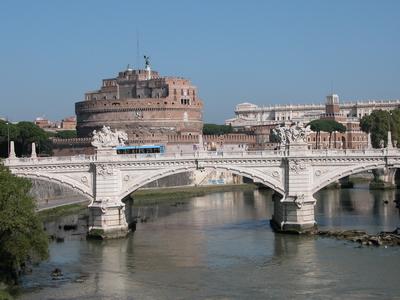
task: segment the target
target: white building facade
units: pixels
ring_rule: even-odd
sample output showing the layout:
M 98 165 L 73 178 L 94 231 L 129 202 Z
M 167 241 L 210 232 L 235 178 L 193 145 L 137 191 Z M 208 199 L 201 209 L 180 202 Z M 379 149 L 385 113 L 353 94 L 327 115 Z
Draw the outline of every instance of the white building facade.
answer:
M 246 102 L 237 105 L 235 111 L 236 117 L 225 121 L 225 125 L 230 125 L 236 130 L 244 130 L 253 126 L 258 126 L 269 125 L 288 121 L 293 122 L 301 122 L 306 123 L 319 118 L 326 113 L 326 103 L 312 104 L 301 104 L 295 105 L 291 104 L 268 106 L 260 106 Z M 382 100 L 378 101 L 374 100 L 367 101 L 347 102 L 340 103 L 338 97 L 336 98 L 340 108 L 340 114 L 344 115 L 347 119 L 347 122 L 358 122 L 361 117 L 371 114 L 372 111 L 377 109 L 388 110 L 393 110 L 400 107 L 400 100 Z

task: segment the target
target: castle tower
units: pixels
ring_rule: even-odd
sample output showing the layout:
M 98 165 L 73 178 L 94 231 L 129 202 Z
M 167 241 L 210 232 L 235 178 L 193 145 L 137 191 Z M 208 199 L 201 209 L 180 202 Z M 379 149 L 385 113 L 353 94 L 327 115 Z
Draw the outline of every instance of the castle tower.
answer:
M 150 70 L 149 57 L 144 56 L 146 63 L 144 70 L 133 70 L 129 67 L 115 78 L 103 79 L 101 89 L 86 93 L 84 101 L 75 103 L 75 110 L 77 117 L 77 137 L 88 137 L 93 130 L 98 130 L 105 125 L 113 129 L 123 130 L 128 133 L 129 140 L 139 139 L 144 140 L 169 135 L 198 135 L 202 133 L 203 121 L 202 123 L 203 101 L 197 97 L 197 87 L 192 85 L 189 79 L 174 77 L 160 77 L 158 72 Z

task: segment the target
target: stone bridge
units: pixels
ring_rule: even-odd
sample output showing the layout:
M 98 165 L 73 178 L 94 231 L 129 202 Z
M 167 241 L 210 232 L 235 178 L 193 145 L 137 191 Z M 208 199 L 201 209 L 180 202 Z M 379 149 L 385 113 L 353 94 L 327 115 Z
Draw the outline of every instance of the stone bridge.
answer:
M 364 171 L 375 169 L 391 170 L 400 167 L 400 151 L 393 147 L 381 149 L 347 150 L 332 149 L 322 150 L 309 150 L 303 139 L 295 140 L 276 151 L 232 152 L 206 152 L 201 148 L 195 153 L 167 153 L 153 154 L 149 157 L 132 154 L 117 154 L 115 145 L 105 145 L 96 148 L 96 154 L 92 156 L 52 157 L 37 158 L 35 154 L 30 158 L 15 158 L 12 144 L 10 157 L 4 161 L 14 175 L 59 183 L 76 190 L 90 199 L 89 234 L 97 234 L 105 238 L 112 238 L 126 235 L 133 220 L 131 212 L 131 193 L 150 182 L 171 175 L 196 170 L 223 170 L 249 178 L 276 191 L 274 198 L 274 213 L 270 224 L 278 231 L 299 231 L 317 226 L 314 217 L 314 207 L 316 200 L 313 196 L 317 191 L 341 178 Z

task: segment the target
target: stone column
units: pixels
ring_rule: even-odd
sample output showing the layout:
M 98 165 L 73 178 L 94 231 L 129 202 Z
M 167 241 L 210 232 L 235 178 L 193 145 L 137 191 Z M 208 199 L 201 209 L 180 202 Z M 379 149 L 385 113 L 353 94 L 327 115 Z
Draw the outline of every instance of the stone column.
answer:
M 36 148 L 35 143 L 32 143 L 31 150 L 32 148 L 31 153 L 31 158 L 36 158 L 37 156 L 36 152 Z
M 15 149 L 14 141 L 11 141 L 10 144 L 10 148 L 9 159 L 14 159 L 16 158 Z

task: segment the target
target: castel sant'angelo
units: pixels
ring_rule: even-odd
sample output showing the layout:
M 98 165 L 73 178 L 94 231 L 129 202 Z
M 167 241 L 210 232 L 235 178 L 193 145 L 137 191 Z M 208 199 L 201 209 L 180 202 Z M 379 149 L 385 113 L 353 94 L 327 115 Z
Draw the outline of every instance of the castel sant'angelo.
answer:
M 85 100 L 74 104 L 77 117 L 77 134 L 79 139 L 89 137 L 93 130 L 99 130 L 104 124 L 113 129 L 123 130 L 128 134 L 129 140 L 141 139 L 146 140 L 163 135 L 199 135 L 202 131 L 202 125 L 203 101 L 197 97 L 197 87 L 191 85 L 189 79 L 172 77 L 160 77 L 157 71 L 150 70 L 149 58 L 145 56 L 145 70 L 133 70 L 128 67 L 125 71 L 119 73 L 118 78 L 102 79 L 102 87 L 98 90 L 85 93 Z

